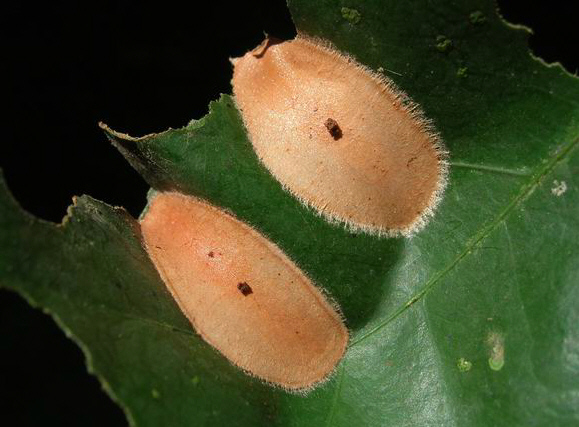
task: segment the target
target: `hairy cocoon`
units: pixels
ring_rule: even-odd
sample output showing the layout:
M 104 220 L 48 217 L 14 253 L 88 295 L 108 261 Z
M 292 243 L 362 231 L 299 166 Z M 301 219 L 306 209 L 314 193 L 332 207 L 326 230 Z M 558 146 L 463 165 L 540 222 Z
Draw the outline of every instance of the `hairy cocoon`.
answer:
M 275 245 L 252 228 L 223 211 L 195 198 L 176 193 L 159 193 L 151 201 L 141 224 L 145 247 L 169 290 L 198 333 L 229 360 L 249 373 L 266 381 L 290 390 L 307 390 L 328 377 L 344 354 L 348 338 L 348 333 L 339 314 L 307 276 Z
M 447 170 L 444 150 L 432 126 L 423 116 L 417 105 L 409 102 L 405 94 L 396 89 L 391 81 L 371 71 L 351 58 L 320 42 L 299 36 L 295 40 L 280 42 L 268 38 L 259 47 L 234 60 L 233 93 L 257 156 L 280 183 L 300 200 L 330 220 L 344 223 L 352 229 L 382 235 L 409 235 L 424 226 L 440 198 L 445 186 Z

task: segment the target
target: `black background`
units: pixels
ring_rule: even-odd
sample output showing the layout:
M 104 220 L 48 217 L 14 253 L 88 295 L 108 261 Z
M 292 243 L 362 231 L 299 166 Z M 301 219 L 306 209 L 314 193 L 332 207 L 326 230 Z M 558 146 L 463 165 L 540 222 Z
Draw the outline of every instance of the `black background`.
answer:
M 227 58 L 238 56 L 262 41 L 264 31 L 281 38 L 293 38 L 295 30 L 283 0 L 258 2 L 236 2 L 214 1 L 200 9 L 193 0 L 181 5 L 168 1 L 147 4 L 143 2 L 13 2 L 3 4 L 0 20 L 0 45 L 2 49 L 3 103 L 8 110 L 1 116 L 0 164 L 12 192 L 25 209 L 45 219 L 60 222 L 73 195 L 87 194 L 111 204 L 124 206 L 136 217 L 144 206 L 147 185 L 106 140 L 96 125 L 100 119 L 118 131 L 128 131 L 135 136 L 185 125 L 189 120 L 206 115 L 208 102 L 230 91 L 231 68 Z M 31 308 L 19 296 L 0 289 L 0 417 L 3 425 L 126 426 L 122 412 L 100 389 L 98 381 L 87 373 L 81 350 L 66 337 L 49 317 Z M 571 2 L 518 2 L 503 0 L 499 2 L 501 12 L 511 22 L 524 24 L 535 30 L 529 44 L 534 53 L 548 62 L 559 61 L 571 72 L 579 71 L 579 38 Z

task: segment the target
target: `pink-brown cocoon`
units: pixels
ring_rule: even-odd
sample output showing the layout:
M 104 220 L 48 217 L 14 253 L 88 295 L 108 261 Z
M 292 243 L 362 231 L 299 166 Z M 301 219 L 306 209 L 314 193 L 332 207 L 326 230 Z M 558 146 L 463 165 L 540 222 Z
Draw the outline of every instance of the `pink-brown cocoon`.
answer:
M 445 186 L 447 169 L 445 154 L 437 135 L 416 104 L 409 103 L 407 97 L 386 78 L 371 71 L 351 58 L 318 41 L 299 37 L 294 40 L 279 43 L 269 39 L 240 58 L 234 59 L 233 93 L 257 156 L 280 183 L 300 200 L 330 220 L 344 223 L 352 229 L 382 235 L 412 234 L 423 226 L 438 202 Z
M 348 338 L 348 333 L 339 314 L 307 276 L 275 245 L 252 228 L 223 211 L 195 198 L 176 193 L 159 193 L 153 198 L 141 223 L 141 227 L 146 249 L 169 290 L 198 333 L 229 360 L 249 373 L 266 381 L 290 390 L 307 390 L 328 377 L 344 354 Z

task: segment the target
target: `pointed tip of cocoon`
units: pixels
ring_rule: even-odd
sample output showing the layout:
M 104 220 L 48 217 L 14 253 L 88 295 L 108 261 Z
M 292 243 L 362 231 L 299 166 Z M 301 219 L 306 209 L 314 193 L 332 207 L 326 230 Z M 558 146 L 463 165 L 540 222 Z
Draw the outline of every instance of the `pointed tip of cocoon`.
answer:
M 352 230 L 387 236 L 410 235 L 424 227 L 440 200 L 445 189 L 448 170 L 447 154 L 438 135 L 430 121 L 425 118 L 420 108 L 383 75 L 374 72 L 322 41 L 299 36 L 294 40 L 282 42 L 268 38 L 257 47 L 235 61 L 232 84 L 235 100 L 240 110 L 252 144 L 259 158 L 277 180 L 298 199 L 332 222 L 342 223 Z
M 176 193 L 157 193 L 151 200 L 147 211 L 141 221 L 141 228 L 146 249 L 170 292 L 201 337 L 233 363 L 252 375 L 290 391 L 306 392 L 329 377 L 344 354 L 349 336 L 339 312 L 303 272 L 274 244 L 251 227 L 221 210 L 195 198 Z

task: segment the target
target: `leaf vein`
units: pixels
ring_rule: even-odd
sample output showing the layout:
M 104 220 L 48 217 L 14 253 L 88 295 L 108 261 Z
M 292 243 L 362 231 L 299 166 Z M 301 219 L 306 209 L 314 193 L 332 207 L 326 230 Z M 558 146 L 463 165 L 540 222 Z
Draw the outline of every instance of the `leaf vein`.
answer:
M 344 361 L 340 369 L 338 380 L 338 384 L 335 390 L 334 395 L 332 401 L 332 405 L 330 408 L 326 424 L 327 427 L 331 427 L 333 424 L 333 419 L 336 411 L 338 399 L 341 394 L 346 362 Z
M 490 166 L 486 165 L 474 164 L 466 162 L 452 162 L 451 165 L 453 167 L 457 167 L 488 172 L 515 176 L 524 176 L 522 177 L 530 176 L 530 173 L 524 170 L 518 170 L 506 169 L 502 167 L 498 166 Z
M 405 303 L 395 311 L 393 314 L 357 339 L 352 341 L 350 348 L 362 342 L 383 328 L 405 311 L 412 305 L 423 297 L 464 258 L 471 253 L 474 248 L 494 231 L 507 217 L 517 206 L 529 196 L 544 177 L 579 144 L 579 137 L 565 146 L 543 167 L 533 174 L 530 180 L 522 186 L 516 197 L 498 214 L 496 218 L 474 235 L 464 249 L 447 267 L 436 274 L 425 284 L 423 288 L 414 295 Z

